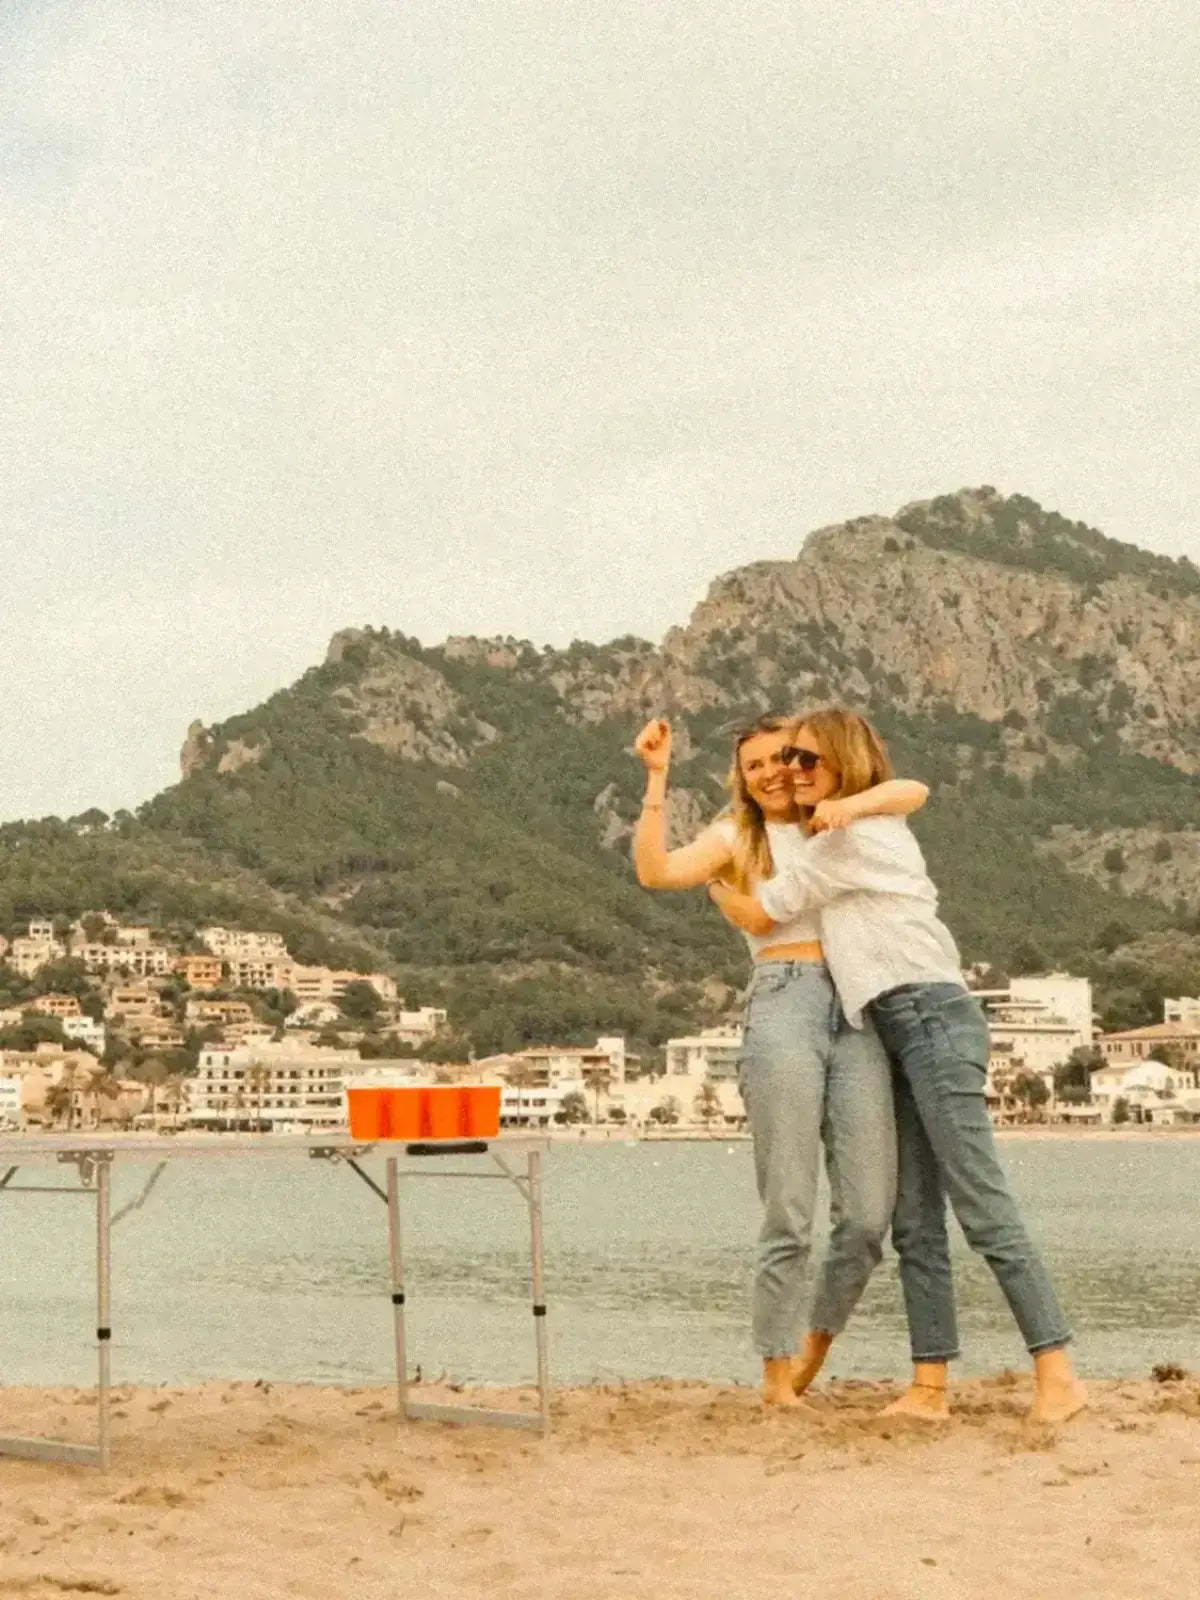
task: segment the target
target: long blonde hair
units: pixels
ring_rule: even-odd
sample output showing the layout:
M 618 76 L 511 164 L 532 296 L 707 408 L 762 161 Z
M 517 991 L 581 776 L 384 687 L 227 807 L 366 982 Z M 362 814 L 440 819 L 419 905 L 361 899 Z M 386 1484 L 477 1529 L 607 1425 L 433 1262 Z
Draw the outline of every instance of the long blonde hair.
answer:
M 751 739 L 767 733 L 793 734 L 798 725 L 796 717 L 763 716 L 737 733 L 734 739 L 732 765 L 727 782 L 731 800 L 727 815 L 733 820 L 735 831 L 732 862 L 725 876 L 740 892 L 749 892 L 753 884 L 773 876 L 774 865 L 763 812 L 749 792 L 740 766 L 740 750 Z
M 894 777 L 894 768 L 885 742 L 871 723 L 860 715 L 844 707 L 834 706 L 818 709 L 795 719 L 795 726 L 810 733 L 827 769 L 838 777 L 838 785 L 828 798 L 846 798 L 863 792 Z

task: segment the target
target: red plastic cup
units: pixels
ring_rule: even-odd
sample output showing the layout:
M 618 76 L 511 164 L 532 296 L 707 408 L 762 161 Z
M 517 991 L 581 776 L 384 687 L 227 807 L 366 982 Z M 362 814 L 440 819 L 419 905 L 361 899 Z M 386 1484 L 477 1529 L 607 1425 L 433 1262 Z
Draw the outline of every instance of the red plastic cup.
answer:
M 372 1088 L 352 1088 L 347 1091 L 350 1133 L 353 1138 L 368 1141 L 376 1141 L 389 1137 L 388 1098 L 385 1091 Z
M 418 1140 L 422 1135 L 422 1107 L 423 1091 L 415 1086 L 388 1090 L 389 1137 L 394 1140 Z
M 472 1138 L 495 1138 L 499 1132 L 501 1101 L 501 1090 L 499 1086 L 481 1085 L 470 1085 L 461 1090 L 465 1103 L 465 1132 Z
M 463 1130 L 463 1112 L 462 1097 L 457 1087 L 434 1087 L 427 1090 L 425 1095 L 428 1135 L 433 1140 L 451 1140 L 461 1137 Z

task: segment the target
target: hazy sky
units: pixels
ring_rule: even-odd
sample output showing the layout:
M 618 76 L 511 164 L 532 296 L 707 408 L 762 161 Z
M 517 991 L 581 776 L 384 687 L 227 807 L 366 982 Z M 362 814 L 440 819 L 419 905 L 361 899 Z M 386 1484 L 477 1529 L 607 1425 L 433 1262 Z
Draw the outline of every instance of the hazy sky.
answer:
M 0 817 L 133 805 L 173 778 L 186 724 L 244 710 L 320 658 L 335 628 L 373 621 L 438 641 L 450 633 L 515 633 L 541 642 L 665 632 L 723 569 L 794 552 L 812 527 L 973 483 L 1019 491 L 1145 547 L 1200 556 L 1200 125 L 1195 0 L 771 0 L 544 0 L 9 0 L 0 24 Z

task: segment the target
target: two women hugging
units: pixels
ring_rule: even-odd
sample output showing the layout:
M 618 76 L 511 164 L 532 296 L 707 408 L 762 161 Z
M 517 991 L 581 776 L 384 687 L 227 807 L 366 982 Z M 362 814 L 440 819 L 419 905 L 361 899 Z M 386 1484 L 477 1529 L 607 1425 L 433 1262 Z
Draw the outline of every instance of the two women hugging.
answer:
M 753 1290 L 753 1333 L 763 1364 L 763 1399 L 772 1406 L 798 1406 L 860 1298 L 891 1228 L 907 1312 L 914 1372 L 911 1386 L 887 1411 L 934 1421 L 948 1416 L 947 1364 L 960 1354 L 945 1213 L 948 1199 L 971 1247 L 985 1257 L 1007 1298 L 1035 1365 L 1034 1419 L 1055 1424 L 1075 1415 L 1087 1401 L 1066 1350 L 1071 1337 L 1052 1284 L 1007 1188 L 986 1103 L 988 1032 L 984 1014 L 965 986 L 955 942 L 937 914 L 938 896 L 905 818 L 926 803 L 925 785 L 895 777 L 885 743 L 866 719 L 837 706 L 795 718 L 762 718 L 734 738 L 730 809 L 683 848 L 668 849 L 665 818 L 672 738 L 666 721 L 651 721 L 636 740 L 648 784 L 632 847 L 638 880 L 649 889 L 706 887 L 726 918 L 744 933 L 753 958 L 738 1079 L 752 1137 L 759 1195 L 764 1207 Z M 829 1179 L 832 1234 L 805 1317 L 811 1234 L 822 1150 Z

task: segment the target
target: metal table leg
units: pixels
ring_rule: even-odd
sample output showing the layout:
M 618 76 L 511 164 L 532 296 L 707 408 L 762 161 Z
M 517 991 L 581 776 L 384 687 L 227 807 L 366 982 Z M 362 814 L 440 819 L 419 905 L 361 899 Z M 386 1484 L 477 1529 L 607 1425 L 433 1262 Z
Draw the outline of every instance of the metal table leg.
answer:
M 528 1155 L 527 1180 L 527 1199 L 531 1231 L 532 1290 L 535 1333 L 540 1424 L 542 1433 L 548 1433 L 550 1428 L 548 1354 L 546 1319 L 547 1309 L 544 1290 L 544 1264 L 541 1151 L 530 1151 Z
M 427 1143 L 406 1146 L 409 1157 L 489 1153 L 500 1171 L 494 1173 L 462 1171 L 399 1169 L 397 1157 L 387 1157 L 387 1184 L 384 1190 L 351 1158 L 348 1163 L 356 1173 L 388 1205 L 389 1243 L 396 1356 L 399 1418 L 403 1420 L 430 1420 L 509 1427 L 545 1434 L 550 1430 L 548 1353 L 544 1291 L 544 1269 L 541 1152 L 529 1150 L 525 1175 L 513 1171 L 500 1152 L 482 1140 L 443 1149 Z M 399 1185 L 404 1176 L 501 1179 L 512 1183 L 526 1202 L 530 1222 L 533 1308 L 537 1357 L 538 1411 L 529 1413 L 473 1406 L 417 1401 L 409 1397 L 405 1320 L 406 1298 L 403 1264 Z
M 97 1213 L 97 1313 L 98 1375 L 98 1463 L 103 1470 L 108 1468 L 110 1457 L 111 1322 L 111 1163 L 107 1158 L 97 1162 L 96 1181 Z
M 403 1417 L 407 1414 L 408 1394 L 404 1283 L 398 1161 L 394 1156 L 387 1160 L 387 1198 L 389 1233 L 389 1244 L 399 1416 Z
M 19 1185 L 11 1183 L 12 1171 L 7 1174 L 4 1187 L 9 1192 L 76 1194 L 92 1192 L 96 1202 L 96 1268 L 98 1372 L 98 1443 L 90 1446 L 53 1440 L 0 1436 L 0 1455 L 20 1459 L 108 1467 L 110 1458 L 111 1307 L 111 1155 L 106 1152 L 80 1152 L 68 1158 L 76 1167 L 81 1181 L 78 1190 L 61 1185 Z

